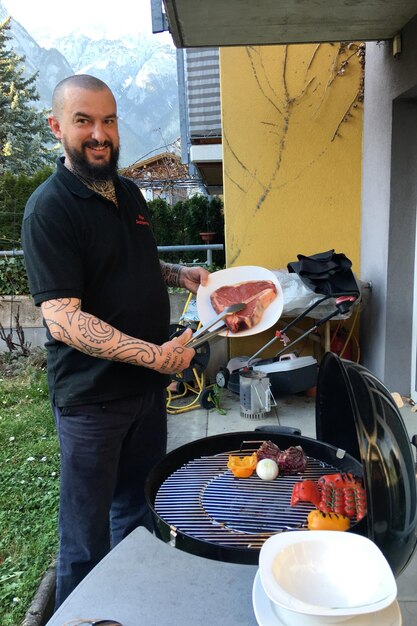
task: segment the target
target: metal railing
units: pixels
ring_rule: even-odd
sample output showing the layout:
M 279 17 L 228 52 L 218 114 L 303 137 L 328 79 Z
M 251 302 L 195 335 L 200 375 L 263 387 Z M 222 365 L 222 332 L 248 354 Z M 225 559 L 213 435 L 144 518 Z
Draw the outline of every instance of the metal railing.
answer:
M 169 252 L 184 251 L 182 252 L 205 250 L 206 252 L 206 263 L 208 267 L 213 266 L 212 253 L 213 250 L 223 250 L 224 248 L 223 244 L 209 244 L 205 245 L 201 244 L 202 245 L 188 245 L 166 246 L 158 246 L 158 252 Z
M 23 256 L 23 250 L 14 250 L 4 251 L 0 250 L 0 256 Z
M 158 252 L 175 252 L 202 251 L 200 250 L 206 251 L 206 262 L 207 266 L 212 266 L 213 263 L 212 258 L 212 254 L 213 250 L 224 250 L 224 244 L 202 244 L 198 245 L 186 245 L 164 246 L 158 246 Z M 6 251 L 0 250 L 0 256 L 23 256 L 24 254 L 23 250 L 8 250 Z

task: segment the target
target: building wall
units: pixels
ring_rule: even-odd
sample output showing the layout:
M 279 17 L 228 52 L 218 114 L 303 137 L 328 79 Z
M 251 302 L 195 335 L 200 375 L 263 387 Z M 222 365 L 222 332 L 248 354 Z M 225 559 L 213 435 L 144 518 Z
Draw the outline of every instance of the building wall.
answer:
M 372 294 L 369 307 L 362 314 L 362 343 L 364 355 L 364 364 L 392 389 L 407 396 L 415 385 L 411 380 L 411 364 L 415 348 L 412 344 L 413 293 L 416 219 L 417 184 L 417 19 L 413 19 L 401 33 L 402 51 L 398 57 L 393 57 L 391 42 L 367 43 L 366 64 L 364 129 L 361 271 L 372 283 Z
M 360 214 L 361 194 L 362 96 L 363 78 L 361 50 L 355 45 L 321 44 L 312 45 L 270 46 L 222 48 L 220 54 L 222 110 L 224 198 L 226 234 L 226 257 L 228 266 L 259 265 L 271 269 L 283 268 L 300 253 L 308 255 L 334 248 L 338 252 L 343 252 L 352 260 L 354 272 L 359 273 L 360 261 Z M 250 340 L 238 340 L 231 342 L 232 353 L 244 353 L 263 344 L 264 335 Z
M 220 81 L 219 74 L 219 48 L 191 48 L 185 50 L 186 76 L 187 111 L 189 138 L 192 142 L 194 138 L 211 137 L 221 137 Z

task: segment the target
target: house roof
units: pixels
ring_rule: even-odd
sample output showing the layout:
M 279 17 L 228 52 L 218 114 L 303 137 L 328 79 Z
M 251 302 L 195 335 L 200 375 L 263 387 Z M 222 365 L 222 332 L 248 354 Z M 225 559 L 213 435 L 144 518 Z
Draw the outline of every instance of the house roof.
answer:
M 139 161 L 128 167 L 120 171 L 122 175 L 137 181 L 159 181 L 163 182 L 179 180 L 189 179 L 189 175 L 187 165 L 181 163 L 181 160 L 175 153 L 165 152 L 150 157 L 146 159 Z

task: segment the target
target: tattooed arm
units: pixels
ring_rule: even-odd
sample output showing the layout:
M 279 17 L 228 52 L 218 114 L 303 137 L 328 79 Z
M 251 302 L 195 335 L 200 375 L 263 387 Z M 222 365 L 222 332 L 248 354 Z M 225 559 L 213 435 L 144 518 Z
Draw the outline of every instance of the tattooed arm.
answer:
M 182 287 L 187 289 L 193 293 L 196 293 L 200 284 L 206 285 L 208 279 L 209 273 L 206 269 L 197 266 L 193 267 L 189 267 L 176 264 L 171 264 L 160 261 L 161 270 L 165 282 L 167 286 L 176 287 Z
M 182 371 L 188 367 L 195 353 L 194 349 L 186 348 L 183 344 L 192 336 L 192 332 L 189 328 L 180 336 L 161 345 L 161 346 L 132 337 L 125 334 L 91 314 L 81 311 L 81 300 L 74 298 L 62 298 L 43 302 L 41 307 L 44 318 L 51 334 L 54 338 L 86 354 L 99 358 L 129 363 L 149 368 L 165 374 L 170 374 Z

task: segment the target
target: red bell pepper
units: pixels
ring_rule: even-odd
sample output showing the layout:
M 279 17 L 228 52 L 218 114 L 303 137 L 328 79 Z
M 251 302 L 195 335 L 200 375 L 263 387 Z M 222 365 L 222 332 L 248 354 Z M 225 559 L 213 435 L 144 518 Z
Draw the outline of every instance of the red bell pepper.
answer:
M 321 495 L 317 484 L 312 480 L 303 480 L 305 481 L 298 482 L 294 485 L 291 498 L 291 506 L 294 506 L 299 501 L 308 501 L 313 503 L 317 508 L 321 500 Z

